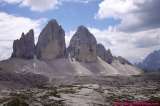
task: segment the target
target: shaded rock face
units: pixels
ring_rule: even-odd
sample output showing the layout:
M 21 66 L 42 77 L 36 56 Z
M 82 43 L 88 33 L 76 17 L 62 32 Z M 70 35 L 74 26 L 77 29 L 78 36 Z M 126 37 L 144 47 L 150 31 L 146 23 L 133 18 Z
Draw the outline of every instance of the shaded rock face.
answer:
M 13 46 L 13 50 L 12 57 L 20 58 L 29 59 L 35 58 L 34 57 L 35 50 L 34 37 L 34 32 L 35 31 L 31 30 L 25 35 L 23 32 L 20 39 L 16 40 L 14 40 Z
M 111 49 L 106 50 L 104 46 L 101 44 L 97 44 L 97 56 L 98 56 L 105 61 L 110 64 L 111 64 L 114 58 L 112 55 L 111 51 L 109 50 Z
M 70 42 L 69 48 L 68 50 L 71 57 L 76 59 L 77 61 L 88 62 L 95 62 L 97 60 L 97 56 L 96 49 L 97 42 L 94 36 L 90 33 L 88 29 L 83 26 L 79 26 L 77 31 L 73 36 Z
M 50 21 L 49 21 L 47 25 L 42 31 L 40 34 L 36 48 L 36 52 L 37 58 L 44 60 L 52 60 L 52 59 L 65 57 L 66 50 L 65 37 L 65 33 L 61 26 L 59 25 L 58 24 L 56 20 L 52 20 Z

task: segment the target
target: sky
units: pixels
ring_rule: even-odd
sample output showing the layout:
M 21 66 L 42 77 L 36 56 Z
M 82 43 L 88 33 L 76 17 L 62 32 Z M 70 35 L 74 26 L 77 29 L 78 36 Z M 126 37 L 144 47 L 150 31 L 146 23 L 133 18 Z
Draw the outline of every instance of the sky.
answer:
M 75 32 L 78 26 L 83 25 L 87 27 L 90 31 L 96 38 L 98 43 L 102 43 L 107 50 L 109 48 L 115 56 L 122 56 L 130 61 L 134 63 L 142 61 L 148 54 L 155 50 L 160 50 L 160 16 L 159 12 L 160 8 L 160 0 L 0 0 L 0 60 L 6 59 L 10 57 L 12 52 L 12 45 L 14 40 L 20 38 L 22 32 L 27 33 L 30 29 L 34 29 L 36 41 L 37 41 L 39 34 L 48 21 L 52 19 L 56 19 L 60 25 L 64 28 L 65 32 L 66 44 L 68 45 L 71 38 Z

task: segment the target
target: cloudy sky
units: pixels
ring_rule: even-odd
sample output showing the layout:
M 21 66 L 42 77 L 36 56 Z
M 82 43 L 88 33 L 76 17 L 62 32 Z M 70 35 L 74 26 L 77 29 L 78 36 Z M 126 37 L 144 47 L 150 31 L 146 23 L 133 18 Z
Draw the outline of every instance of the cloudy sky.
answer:
M 37 39 L 40 32 L 49 19 L 56 19 L 62 26 L 66 32 L 66 42 L 68 45 L 70 39 L 79 25 L 85 25 L 96 37 L 98 42 L 105 45 L 106 49 L 110 48 L 115 56 L 119 55 L 124 57 L 132 62 L 138 62 L 142 60 L 147 55 L 154 50 L 160 49 L 160 16 L 159 12 L 160 8 L 160 0 L 0 0 L 0 60 L 10 57 L 12 50 L 12 44 L 14 39 L 20 38 L 22 32 L 27 32 L 30 28 L 34 29 L 36 38 Z

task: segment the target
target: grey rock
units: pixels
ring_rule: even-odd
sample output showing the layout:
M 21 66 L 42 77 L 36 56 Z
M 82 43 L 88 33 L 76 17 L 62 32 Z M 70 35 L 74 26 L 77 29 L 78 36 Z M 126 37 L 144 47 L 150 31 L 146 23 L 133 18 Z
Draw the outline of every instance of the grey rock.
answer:
M 124 58 L 120 56 L 116 57 L 116 59 L 122 64 L 127 64 L 132 65 L 129 61 Z
M 88 29 L 83 26 L 79 26 L 77 31 L 73 36 L 70 42 L 69 48 L 68 50 L 71 57 L 71 58 L 75 58 L 77 61 L 88 62 L 95 62 L 97 60 L 97 56 L 96 49 L 97 42 L 94 36 L 90 33 Z
M 36 46 L 36 52 L 37 58 L 44 60 L 51 60 L 53 59 L 65 57 L 66 53 L 65 35 L 65 33 L 61 26 L 58 24 L 56 20 L 52 20 L 50 21 L 49 21 L 45 28 L 44 28 L 40 34 L 37 45 Z
M 109 48 L 107 51 L 104 46 L 101 44 L 97 44 L 97 56 L 98 56 L 105 61 L 110 64 L 115 60 L 117 60 L 122 64 L 127 64 L 132 65 L 129 61 L 124 58 L 120 56 L 117 57 L 113 56 Z
M 97 44 L 97 55 L 102 59 L 108 63 L 111 64 L 114 59 L 114 58 L 109 48 L 107 51 L 104 46 L 101 44 Z
M 23 32 L 20 39 L 14 40 L 13 46 L 13 50 L 12 57 L 13 59 L 13 57 L 18 58 L 30 59 L 34 58 L 35 49 L 34 38 L 34 32 L 35 31 L 31 30 L 25 35 Z
M 32 73 L 27 72 L 29 73 L 19 73 L 6 71 L 2 70 L 4 71 L 0 71 L 0 82 L 4 81 L 5 82 L 11 82 L 12 84 L 16 84 L 21 86 L 22 84 L 24 88 L 25 87 L 28 86 L 33 87 L 45 85 L 47 84 L 49 80 L 48 77 L 47 77 L 43 75 Z

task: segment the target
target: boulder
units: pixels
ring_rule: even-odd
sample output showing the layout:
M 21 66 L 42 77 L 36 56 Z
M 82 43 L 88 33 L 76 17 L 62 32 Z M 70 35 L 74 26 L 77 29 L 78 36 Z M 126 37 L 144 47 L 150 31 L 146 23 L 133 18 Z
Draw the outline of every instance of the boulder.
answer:
M 97 56 L 98 56 L 105 61 L 110 64 L 113 62 L 114 58 L 109 48 L 107 51 L 104 46 L 101 44 L 97 44 Z
M 79 26 L 78 29 L 71 39 L 69 46 L 69 49 L 68 49 L 70 57 L 73 58 L 74 58 L 78 61 L 87 62 L 95 62 L 97 60 L 97 56 L 96 49 L 97 42 L 95 38 L 89 31 L 86 27 L 83 26 Z
M 52 60 L 58 58 L 62 58 L 66 56 L 66 50 L 65 37 L 65 33 L 61 26 L 58 24 L 56 20 L 53 20 L 49 21 L 45 28 L 42 31 L 39 36 L 38 42 L 36 46 L 36 54 L 38 59 L 47 60 Z
M 34 38 L 34 32 L 35 31 L 31 30 L 25 35 L 23 32 L 20 39 L 14 40 L 13 45 L 13 52 L 11 57 L 14 58 L 12 57 L 17 58 L 30 59 L 34 58 L 35 49 Z

